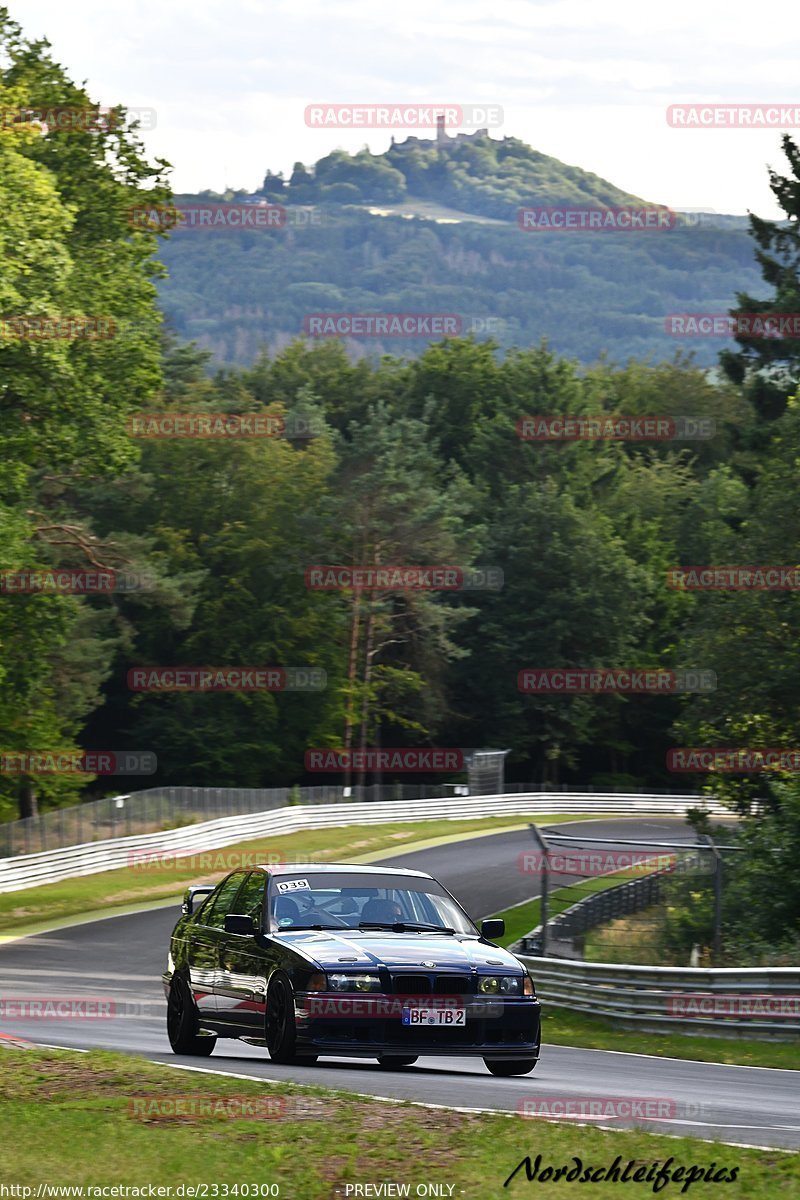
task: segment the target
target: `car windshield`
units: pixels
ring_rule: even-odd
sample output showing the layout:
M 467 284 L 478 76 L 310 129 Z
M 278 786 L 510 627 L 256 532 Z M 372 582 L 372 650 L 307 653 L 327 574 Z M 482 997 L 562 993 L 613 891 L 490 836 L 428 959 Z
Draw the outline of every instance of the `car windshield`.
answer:
M 316 874 L 298 869 L 297 875 L 275 876 L 270 885 L 270 923 L 273 931 L 308 929 L 347 929 L 354 933 L 385 929 L 416 933 L 459 933 L 476 934 L 477 930 L 467 915 L 438 882 L 429 879 L 390 875 L 335 873 Z

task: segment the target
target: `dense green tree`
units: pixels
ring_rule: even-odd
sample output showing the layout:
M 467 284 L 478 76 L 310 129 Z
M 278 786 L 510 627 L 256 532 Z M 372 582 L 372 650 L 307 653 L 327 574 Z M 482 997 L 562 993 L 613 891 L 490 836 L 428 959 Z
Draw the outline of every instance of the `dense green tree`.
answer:
M 700 592 L 691 597 L 691 615 L 683 634 L 684 651 L 718 672 L 719 688 L 715 693 L 693 699 L 675 732 L 686 744 L 760 748 L 797 747 L 800 722 L 800 617 L 796 591 L 758 588 L 734 591 Z M 799 482 L 797 445 L 800 440 L 800 404 L 791 398 L 785 413 L 772 424 L 759 480 L 745 501 L 735 480 L 727 478 L 725 490 L 737 520 L 725 530 L 725 522 L 714 521 L 715 532 L 707 541 L 707 563 L 790 567 L 800 562 Z M 750 796 L 763 794 L 763 779 L 756 775 L 749 780 L 717 778 L 714 787 L 736 797 L 746 808 Z M 724 514 L 724 500 L 717 512 Z
M 149 396 L 159 379 L 160 359 L 151 234 L 132 230 L 128 215 L 145 185 L 161 198 L 160 168 L 146 165 L 135 133 L 126 129 L 122 109 L 109 129 L 63 129 L 22 119 L 23 110 L 92 109 L 92 99 L 51 60 L 46 42 L 27 42 L 4 8 L 0 11 L 0 104 L 6 117 L 0 130 L 0 199 L 4 214 L 0 243 L 0 428 L 6 460 L 0 470 L 0 523 L 3 527 L 2 568 L 15 571 L 57 564 L 75 568 L 122 565 L 112 545 L 99 542 L 76 494 L 92 477 L 111 477 L 136 457 L 124 427 L 124 416 Z M 98 702 L 114 639 L 108 619 L 85 600 L 55 595 L 24 596 L 8 593 L 0 596 L 1 685 L 0 725 L 7 750 L 72 749 L 83 718 Z M 35 811 L 37 791 L 52 801 L 75 794 L 74 778 L 0 777 L 2 803 L 16 802 L 23 816 Z M 111 336 L 30 336 L 29 318 L 103 320 Z M 76 662 L 76 648 L 82 647 L 82 665 Z M 18 122 L 7 120 L 13 111 L 21 113 Z
M 800 311 L 800 149 L 788 134 L 783 136 L 782 145 L 790 173 L 784 176 L 771 169 L 769 173 L 770 187 L 786 218 L 779 221 L 769 221 L 750 214 L 750 232 L 757 246 L 756 258 L 765 282 L 773 291 L 767 299 L 740 291 L 733 314 L 793 315 L 796 322 Z M 759 415 L 765 421 L 773 420 L 783 412 L 788 396 L 797 390 L 800 379 L 800 336 L 750 336 L 743 333 L 735 337 L 741 349 L 722 353 L 721 363 L 728 376 L 738 384 L 744 383 Z
M 337 479 L 340 497 L 339 515 L 345 564 L 371 567 L 404 565 L 470 567 L 479 548 L 482 532 L 475 506 L 477 495 L 459 470 L 443 466 L 432 438 L 430 414 L 424 411 L 421 419 L 394 416 L 385 403 L 369 410 L 365 420 L 350 428 Z M 446 684 L 449 665 L 465 653 L 457 644 L 458 628 L 469 615 L 469 609 L 452 602 L 446 591 L 352 591 L 349 597 L 348 684 L 344 747 L 353 746 L 355 730 L 363 747 L 384 727 L 415 731 L 427 742 L 440 726 L 446 707 Z

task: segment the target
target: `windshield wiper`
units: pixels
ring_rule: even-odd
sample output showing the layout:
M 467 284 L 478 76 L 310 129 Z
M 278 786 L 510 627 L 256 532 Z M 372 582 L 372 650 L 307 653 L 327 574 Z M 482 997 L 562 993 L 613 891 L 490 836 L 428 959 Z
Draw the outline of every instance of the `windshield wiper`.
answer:
M 360 922 L 358 928 L 363 929 L 375 928 L 380 929 L 389 929 L 400 932 L 411 930 L 422 931 L 431 931 L 439 933 L 451 934 L 455 934 L 456 931 L 452 928 L 423 923 L 399 921 L 391 923 L 385 922 L 368 921 L 364 922 Z
M 341 928 L 334 925 L 324 925 L 319 923 L 302 926 L 294 925 L 293 926 L 279 927 L 279 932 L 292 932 L 300 930 L 304 931 L 309 930 L 327 930 Z

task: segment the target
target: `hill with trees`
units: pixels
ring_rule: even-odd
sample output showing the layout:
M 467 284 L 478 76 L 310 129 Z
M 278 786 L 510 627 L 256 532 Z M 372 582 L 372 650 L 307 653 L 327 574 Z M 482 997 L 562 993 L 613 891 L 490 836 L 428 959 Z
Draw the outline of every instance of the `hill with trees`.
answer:
M 284 228 L 175 231 L 161 250 L 169 275 L 160 285 L 160 301 L 175 333 L 197 342 L 223 364 L 250 366 L 262 351 L 277 353 L 302 332 L 309 313 L 417 312 L 458 314 L 463 332 L 493 338 L 502 350 L 547 344 L 557 352 L 588 364 L 605 355 L 621 363 L 633 356 L 671 359 L 678 348 L 691 349 L 700 364 L 715 365 L 723 338 L 677 339 L 666 331 L 669 313 L 728 311 L 740 290 L 758 293 L 763 286 L 744 218 L 704 215 L 681 217 L 673 227 L 657 231 L 557 231 L 521 229 L 516 215 L 523 206 L 591 208 L 641 206 L 645 203 L 596 176 L 535 151 L 517 139 L 474 135 L 442 144 L 412 137 L 381 154 L 332 152 L 310 167 L 297 163 L 288 180 L 267 171 L 262 190 L 177 196 L 178 205 L 208 202 L 279 203 L 288 209 Z M 349 356 L 419 355 L 428 339 L 350 338 L 344 339 Z

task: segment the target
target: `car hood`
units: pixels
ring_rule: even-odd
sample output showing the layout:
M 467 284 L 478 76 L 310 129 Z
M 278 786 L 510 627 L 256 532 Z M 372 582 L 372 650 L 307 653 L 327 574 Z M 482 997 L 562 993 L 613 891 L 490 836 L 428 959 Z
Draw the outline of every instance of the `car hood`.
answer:
M 285 931 L 275 939 L 308 957 L 324 969 L 365 969 L 382 967 L 412 970 L 453 969 L 469 970 L 501 967 L 517 973 L 523 969 L 521 964 L 509 951 L 481 941 L 474 937 L 445 935 L 364 931 L 353 936 L 337 931 Z

